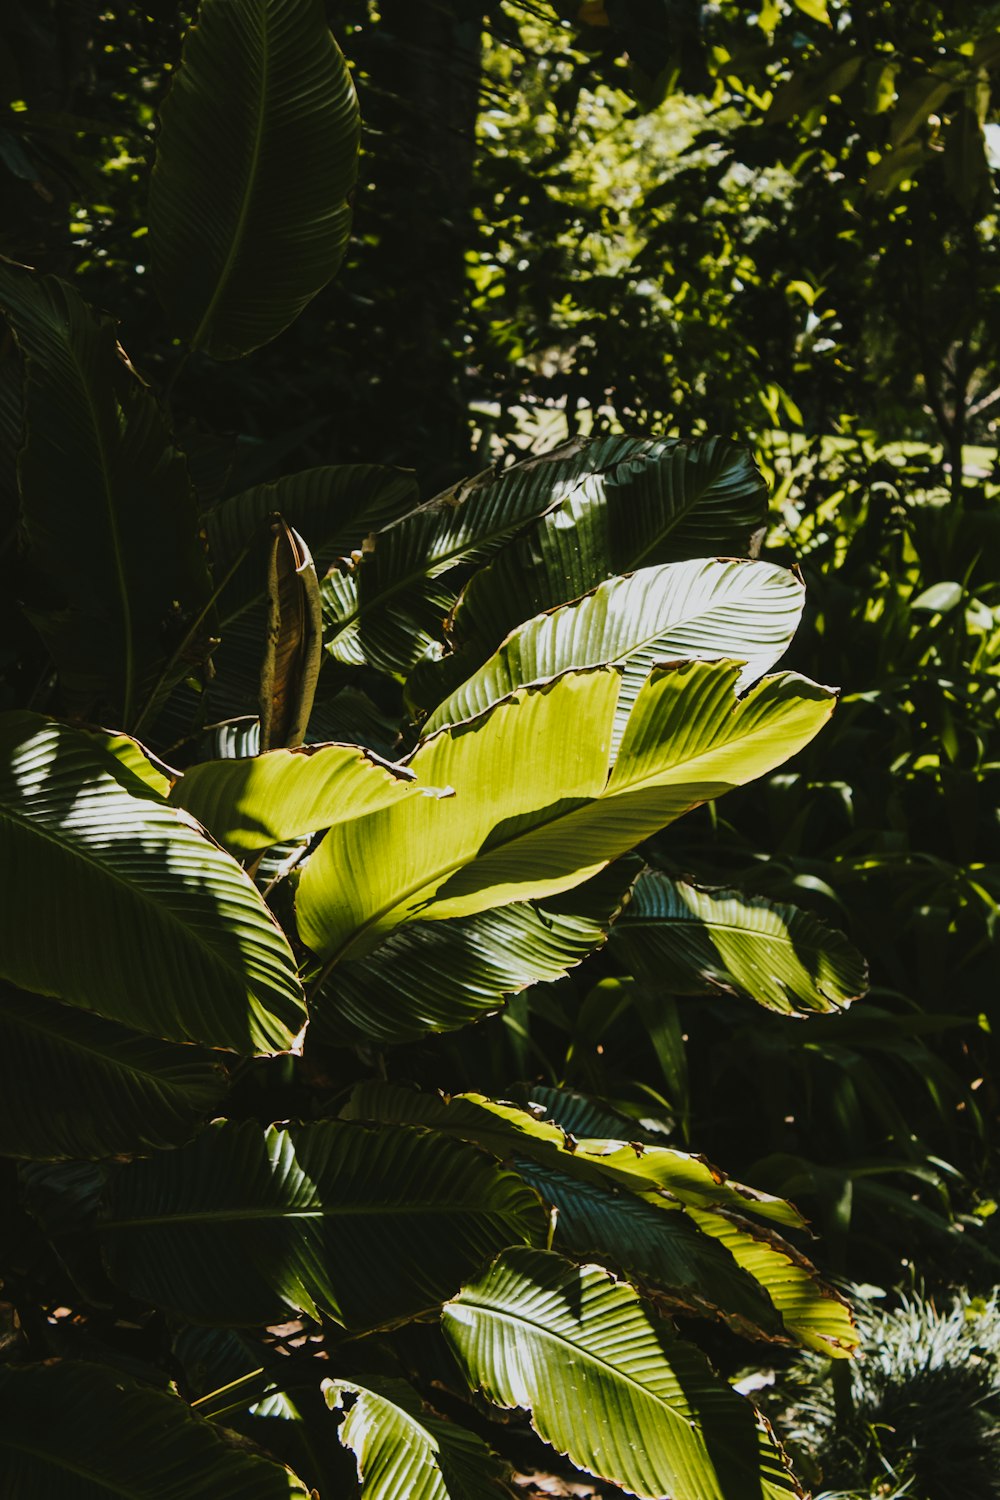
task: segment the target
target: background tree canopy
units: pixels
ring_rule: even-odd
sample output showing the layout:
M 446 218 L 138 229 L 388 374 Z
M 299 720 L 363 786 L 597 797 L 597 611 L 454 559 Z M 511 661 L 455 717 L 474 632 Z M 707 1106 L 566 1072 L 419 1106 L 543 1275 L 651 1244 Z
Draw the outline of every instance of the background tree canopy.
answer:
M 9 0 L 0 19 L 0 829 L 9 881 L 0 934 L 0 1475 L 24 1495 L 351 1494 L 463 1500 L 530 1493 L 532 1472 L 609 1494 L 760 1500 L 805 1491 L 932 1500 L 1000 1493 L 997 997 L 1000 884 L 1000 519 L 995 440 L 1000 413 L 1000 5 L 869 0 L 585 0 L 148 0 L 144 6 Z

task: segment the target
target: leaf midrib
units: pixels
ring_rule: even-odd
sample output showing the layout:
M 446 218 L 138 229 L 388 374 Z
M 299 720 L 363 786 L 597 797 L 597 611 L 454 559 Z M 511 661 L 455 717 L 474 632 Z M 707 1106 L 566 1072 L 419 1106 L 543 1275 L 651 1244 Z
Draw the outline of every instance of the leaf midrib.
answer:
M 328 1204 L 299 1209 L 286 1209 L 278 1205 L 255 1208 L 193 1210 L 182 1213 L 102 1220 L 94 1229 L 98 1233 L 128 1229 L 157 1227 L 161 1228 L 206 1223 L 249 1223 L 262 1221 L 313 1220 L 365 1217 L 382 1217 L 455 1215 L 489 1219 L 514 1217 L 511 1211 L 498 1206 L 457 1202 L 443 1202 L 428 1200 L 413 1203 L 360 1205 Z
M 264 130 L 268 99 L 268 73 L 270 62 L 269 32 L 266 5 L 260 5 L 255 9 L 259 20 L 261 86 L 259 92 L 250 161 L 236 225 L 214 290 L 199 324 L 191 340 L 191 349 L 197 349 L 226 291 L 242 246 L 261 162 Z
M 689 1431 L 688 1419 L 664 1397 L 657 1394 L 641 1383 L 638 1379 L 564 1333 L 519 1314 L 512 1313 L 463 1293 L 451 1306 L 462 1307 L 509 1324 L 514 1328 L 531 1330 L 539 1339 L 550 1340 L 571 1351 L 577 1356 L 582 1355 L 600 1369 L 608 1372 L 612 1378 L 629 1385 L 675 1420 L 683 1423 L 685 1429 Z

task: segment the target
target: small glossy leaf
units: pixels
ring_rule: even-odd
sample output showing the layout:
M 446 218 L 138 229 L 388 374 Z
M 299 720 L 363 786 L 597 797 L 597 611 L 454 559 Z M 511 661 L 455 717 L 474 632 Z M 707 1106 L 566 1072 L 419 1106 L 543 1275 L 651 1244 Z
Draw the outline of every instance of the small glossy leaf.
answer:
M 369 813 L 404 797 L 424 794 L 411 772 L 391 764 L 355 745 L 317 745 L 288 750 L 274 750 L 260 755 L 203 762 L 191 768 L 174 786 L 171 802 L 188 810 L 226 847 L 242 855 L 327 828 L 340 821 Z

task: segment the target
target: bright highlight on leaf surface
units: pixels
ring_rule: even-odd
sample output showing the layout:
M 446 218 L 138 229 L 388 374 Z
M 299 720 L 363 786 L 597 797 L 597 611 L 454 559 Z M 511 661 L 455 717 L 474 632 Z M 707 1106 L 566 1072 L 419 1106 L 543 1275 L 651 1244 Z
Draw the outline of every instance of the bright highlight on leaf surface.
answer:
M 526 1408 L 539 1435 L 579 1466 L 650 1500 L 771 1500 L 798 1492 L 776 1443 L 749 1403 L 714 1375 L 703 1356 L 648 1312 L 632 1288 L 617 1282 L 600 1266 L 578 1267 L 549 1252 L 516 1249 L 503 1253 L 485 1275 L 467 1287 L 443 1309 L 443 1329 L 470 1382 L 501 1406 Z
M 613 668 L 568 673 L 537 688 L 521 689 L 478 719 L 442 731 L 419 747 L 407 763 L 422 784 L 455 788 L 455 798 L 437 802 L 419 798 L 330 830 L 311 859 L 299 887 L 297 909 L 300 937 L 326 960 L 360 955 L 405 920 L 464 916 L 511 901 L 534 899 L 572 888 L 689 809 L 765 773 L 809 741 L 827 719 L 835 701 L 832 691 L 789 674 L 763 679 L 742 699 L 735 696 L 740 664 L 684 662 L 652 671 L 636 698 L 613 769 L 609 760 L 622 675 Z
M 241 867 L 185 820 L 185 814 L 152 799 L 145 784 L 135 797 L 121 784 L 122 764 L 93 737 L 25 712 L 0 717 L 0 817 L 11 885 L 0 911 L 0 973 L 15 984 L 53 996 L 154 1036 L 250 1052 L 289 1049 L 305 1021 L 304 1001 L 288 941 Z

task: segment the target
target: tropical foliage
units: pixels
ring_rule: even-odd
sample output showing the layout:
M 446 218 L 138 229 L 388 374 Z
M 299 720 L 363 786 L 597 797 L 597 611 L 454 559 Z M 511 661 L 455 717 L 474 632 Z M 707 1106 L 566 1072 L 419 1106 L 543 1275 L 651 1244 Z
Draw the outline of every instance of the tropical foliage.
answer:
M 468 1500 L 521 1492 L 533 1467 L 616 1494 L 722 1500 L 891 1484 L 918 1500 L 986 1485 L 993 1465 L 995 1217 L 996 697 L 1000 625 L 995 556 L 996 16 L 968 4 L 576 4 L 250 0 L 81 8 L 12 0 L 0 20 L 0 313 L 0 837 L 7 878 L 0 910 L 0 1489 L 23 1495 L 305 1495 Z M 871 1280 L 913 1284 L 913 1263 L 945 1292 L 870 1314 Z M 907 1427 L 911 1400 L 930 1401 L 939 1435 Z M 961 1421 L 964 1464 L 932 1441 Z

